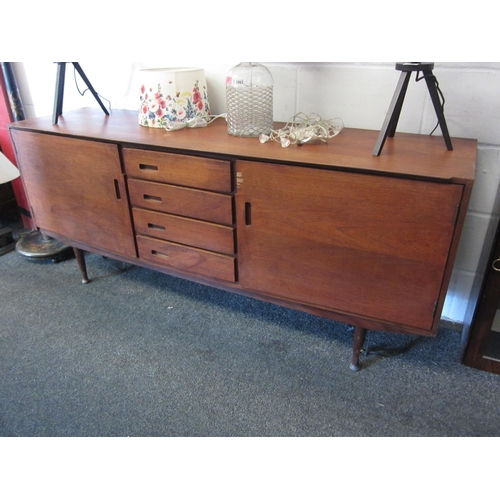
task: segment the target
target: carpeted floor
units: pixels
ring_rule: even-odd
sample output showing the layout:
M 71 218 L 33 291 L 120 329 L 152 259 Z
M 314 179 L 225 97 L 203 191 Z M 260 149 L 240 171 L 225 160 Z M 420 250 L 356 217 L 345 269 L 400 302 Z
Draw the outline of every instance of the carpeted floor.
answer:
M 407 352 L 392 357 L 368 356 L 361 371 L 353 374 L 349 369 L 353 335 L 348 326 L 117 262 L 95 255 L 86 255 L 92 283 L 83 285 L 74 259 L 56 264 L 27 261 L 14 251 L 0 257 L 0 436 L 500 436 L 500 377 L 460 365 L 460 332 L 443 328 L 435 339 L 381 332 L 368 332 L 369 347 L 408 347 Z

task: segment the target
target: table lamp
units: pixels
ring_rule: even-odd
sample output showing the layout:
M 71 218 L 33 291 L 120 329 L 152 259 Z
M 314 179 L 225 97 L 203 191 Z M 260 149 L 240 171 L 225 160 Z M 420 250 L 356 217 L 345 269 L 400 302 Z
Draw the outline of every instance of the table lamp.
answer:
M 141 80 L 140 93 L 139 115 L 138 120 L 140 125 L 147 127 L 164 128 L 171 122 L 185 122 L 196 117 L 208 121 L 210 113 L 207 91 L 207 83 L 203 68 L 147 68 L 139 70 L 139 76 Z

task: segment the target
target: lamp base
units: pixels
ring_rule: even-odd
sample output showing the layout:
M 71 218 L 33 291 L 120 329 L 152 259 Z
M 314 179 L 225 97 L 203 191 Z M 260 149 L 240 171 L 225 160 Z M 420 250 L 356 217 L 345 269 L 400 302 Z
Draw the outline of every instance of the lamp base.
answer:
M 73 251 L 72 247 L 64 244 L 38 231 L 32 231 L 24 235 L 22 235 L 16 244 L 16 251 L 21 255 L 30 260 L 51 260 L 56 263 L 66 259 L 73 255 Z

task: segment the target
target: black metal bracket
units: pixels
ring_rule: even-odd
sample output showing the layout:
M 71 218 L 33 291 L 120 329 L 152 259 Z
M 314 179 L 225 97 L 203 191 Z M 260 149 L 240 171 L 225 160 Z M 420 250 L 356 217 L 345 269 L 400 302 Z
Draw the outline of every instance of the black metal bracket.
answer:
M 439 97 L 437 80 L 433 74 L 434 63 L 396 63 L 395 69 L 402 71 L 392 100 L 373 152 L 373 156 L 379 156 L 388 137 L 394 137 L 394 136 L 411 75 L 415 71 L 423 73 L 428 89 L 438 120 L 447 149 L 451 151 L 453 148 L 444 116 L 443 107 Z
M 62 114 L 63 108 L 64 88 L 65 80 L 66 62 L 57 62 L 58 67 L 57 70 L 55 94 L 53 113 L 53 123 L 54 125 L 58 123 L 58 119 Z M 103 104 L 99 96 L 91 84 L 78 62 L 72 62 L 76 70 L 84 81 L 90 91 L 106 115 L 110 114 Z

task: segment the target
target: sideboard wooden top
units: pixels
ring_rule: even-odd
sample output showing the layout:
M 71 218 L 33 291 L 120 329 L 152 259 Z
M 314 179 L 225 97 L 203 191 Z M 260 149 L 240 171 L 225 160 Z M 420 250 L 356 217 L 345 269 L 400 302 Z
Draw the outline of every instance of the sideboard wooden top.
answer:
M 226 121 L 221 118 L 204 128 L 184 129 L 169 132 L 139 125 L 137 112 L 130 110 L 112 110 L 108 117 L 98 108 L 83 108 L 78 110 L 64 112 L 57 125 L 53 125 L 51 116 L 32 118 L 10 124 L 10 128 L 41 131 L 64 135 L 139 146 L 170 149 L 201 154 L 222 155 L 255 160 L 283 162 L 291 164 L 316 165 L 376 173 L 408 176 L 468 184 L 474 179 L 477 147 L 477 141 L 473 139 L 452 138 L 453 151 L 448 151 L 441 136 L 434 136 L 402 133 L 396 132 L 395 138 L 388 138 L 380 156 L 371 155 L 380 131 L 344 128 L 339 135 L 324 143 L 300 146 L 292 145 L 285 149 L 277 142 L 260 143 L 258 138 L 241 138 L 228 135 Z

